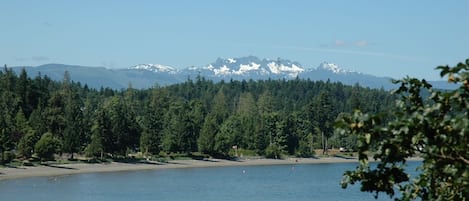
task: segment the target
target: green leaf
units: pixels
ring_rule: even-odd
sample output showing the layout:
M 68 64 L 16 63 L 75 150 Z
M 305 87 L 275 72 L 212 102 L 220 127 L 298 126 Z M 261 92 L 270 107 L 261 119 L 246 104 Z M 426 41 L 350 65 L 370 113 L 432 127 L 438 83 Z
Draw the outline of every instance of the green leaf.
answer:
M 370 133 L 366 133 L 365 136 L 365 140 L 366 144 L 370 144 L 371 140 L 371 134 Z

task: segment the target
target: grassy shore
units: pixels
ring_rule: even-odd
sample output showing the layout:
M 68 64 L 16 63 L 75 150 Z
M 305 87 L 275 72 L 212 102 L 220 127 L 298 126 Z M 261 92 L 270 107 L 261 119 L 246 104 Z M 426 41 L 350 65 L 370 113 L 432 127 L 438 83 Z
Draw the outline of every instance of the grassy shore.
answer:
M 280 160 L 270 159 L 248 159 L 235 161 L 229 160 L 215 159 L 193 160 L 174 160 L 166 162 L 148 161 L 129 163 L 114 162 L 104 163 L 84 163 L 62 164 L 55 164 L 36 166 L 24 166 L 0 168 L 0 180 L 34 177 L 48 177 L 64 175 L 107 172 L 126 171 L 151 170 L 179 168 L 194 168 L 213 167 L 236 166 L 270 165 L 306 164 L 327 163 L 339 163 L 356 162 L 356 159 L 351 159 L 335 157 L 328 157 L 326 158 L 320 158 L 316 159 L 312 158 L 289 158 Z

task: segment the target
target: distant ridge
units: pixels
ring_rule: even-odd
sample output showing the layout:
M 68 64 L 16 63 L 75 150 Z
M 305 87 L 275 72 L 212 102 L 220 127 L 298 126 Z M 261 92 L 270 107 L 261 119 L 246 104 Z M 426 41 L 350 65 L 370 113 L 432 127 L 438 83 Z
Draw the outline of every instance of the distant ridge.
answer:
M 183 69 L 166 65 L 156 64 L 140 64 L 124 69 L 109 69 L 102 67 L 94 67 L 74 65 L 58 64 L 46 64 L 35 67 L 12 67 L 18 73 L 24 68 L 30 77 L 34 77 L 40 73 L 49 77 L 54 80 L 62 80 L 65 71 L 69 72 L 73 81 L 88 85 L 89 87 L 96 88 L 107 87 L 115 89 L 121 89 L 126 88 L 130 85 L 135 88 L 148 88 L 157 85 L 166 85 L 183 82 L 189 78 L 193 79 L 199 76 L 215 81 L 228 80 L 250 80 L 285 79 L 307 79 L 316 81 L 323 80 L 323 81 L 340 82 L 347 85 L 353 85 L 358 84 L 365 87 L 376 88 L 381 88 L 388 90 L 398 87 L 391 83 L 391 77 L 379 77 L 341 68 L 336 64 L 328 62 L 322 62 L 316 67 L 305 67 L 298 62 L 288 60 L 279 58 L 275 59 L 263 59 L 253 56 L 245 56 L 247 57 L 227 58 L 218 58 L 213 62 L 203 66 L 185 68 Z M 455 88 L 455 86 L 443 81 L 433 81 L 432 83 L 436 88 L 447 89 Z

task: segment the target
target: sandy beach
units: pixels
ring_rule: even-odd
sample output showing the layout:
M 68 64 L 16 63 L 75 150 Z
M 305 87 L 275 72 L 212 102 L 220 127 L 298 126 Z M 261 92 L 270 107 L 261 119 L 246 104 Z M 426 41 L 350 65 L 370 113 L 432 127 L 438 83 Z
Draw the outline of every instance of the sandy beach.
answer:
M 346 163 L 355 162 L 358 160 L 352 159 L 347 159 L 332 157 L 328 158 L 311 159 L 299 158 L 290 158 L 281 160 L 269 159 L 254 159 L 235 161 L 217 159 L 197 160 L 175 160 L 165 163 L 149 161 L 148 163 L 119 163 L 115 162 L 90 164 L 86 163 L 68 164 L 28 167 L 30 166 L 12 167 L 0 168 L 0 180 L 34 177 L 50 177 L 55 176 L 77 174 L 106 172 L 127 171 L 152 170 L 178 168 L 194 168 L 213 167 L 236 166 L 270 165 L 307 164 L 332 163 Z

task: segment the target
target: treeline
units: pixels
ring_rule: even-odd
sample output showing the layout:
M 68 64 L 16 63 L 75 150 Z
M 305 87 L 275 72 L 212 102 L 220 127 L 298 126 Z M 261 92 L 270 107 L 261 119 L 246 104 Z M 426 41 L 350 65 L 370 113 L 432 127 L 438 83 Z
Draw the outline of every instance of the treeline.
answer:
M 65 72 L 63 80 L 59 82 L 52 80 L 46 76 L 38 75 L 31 77 L 23 69 L 18 76 L 6 66 L 0 73 L 0 147 L 2 163 L 15 158 L 29 158 L 35 156 L 45 159 L 51 159 L 54 154 L 69 154 L 72 158 L 75 153 L 85 154 L 91 157 L 108 157 L 125 156 L 130 153 L 139 153 L 156 156 L 166 153 L 188 153 L 199 152 L 217 157 L 227 157 L 235 151 L 247 151 L 268 157 L 279 157 L 284 154 L 306 157 L 314 155 L 314 149 L 339 146 L 354 149 L 356 139 L 351 136 L 342 136 L 333 133 L 333 125 L 336 118 L 344 112 L 350 112 L 357 108 L 365 112 L 374 113 L 389 110 L 395 98 L 387 91 L 320 81 L 301 80 L 231 81 L 213 82 L 200 77 L 178 84 L 163 87 L 159 86 L 143 90 L 132 89 L 131 84 L 127 89 L 115 90 L 108 88 L 94 89 L 82 84 L 71 81 L 69 73 Z

